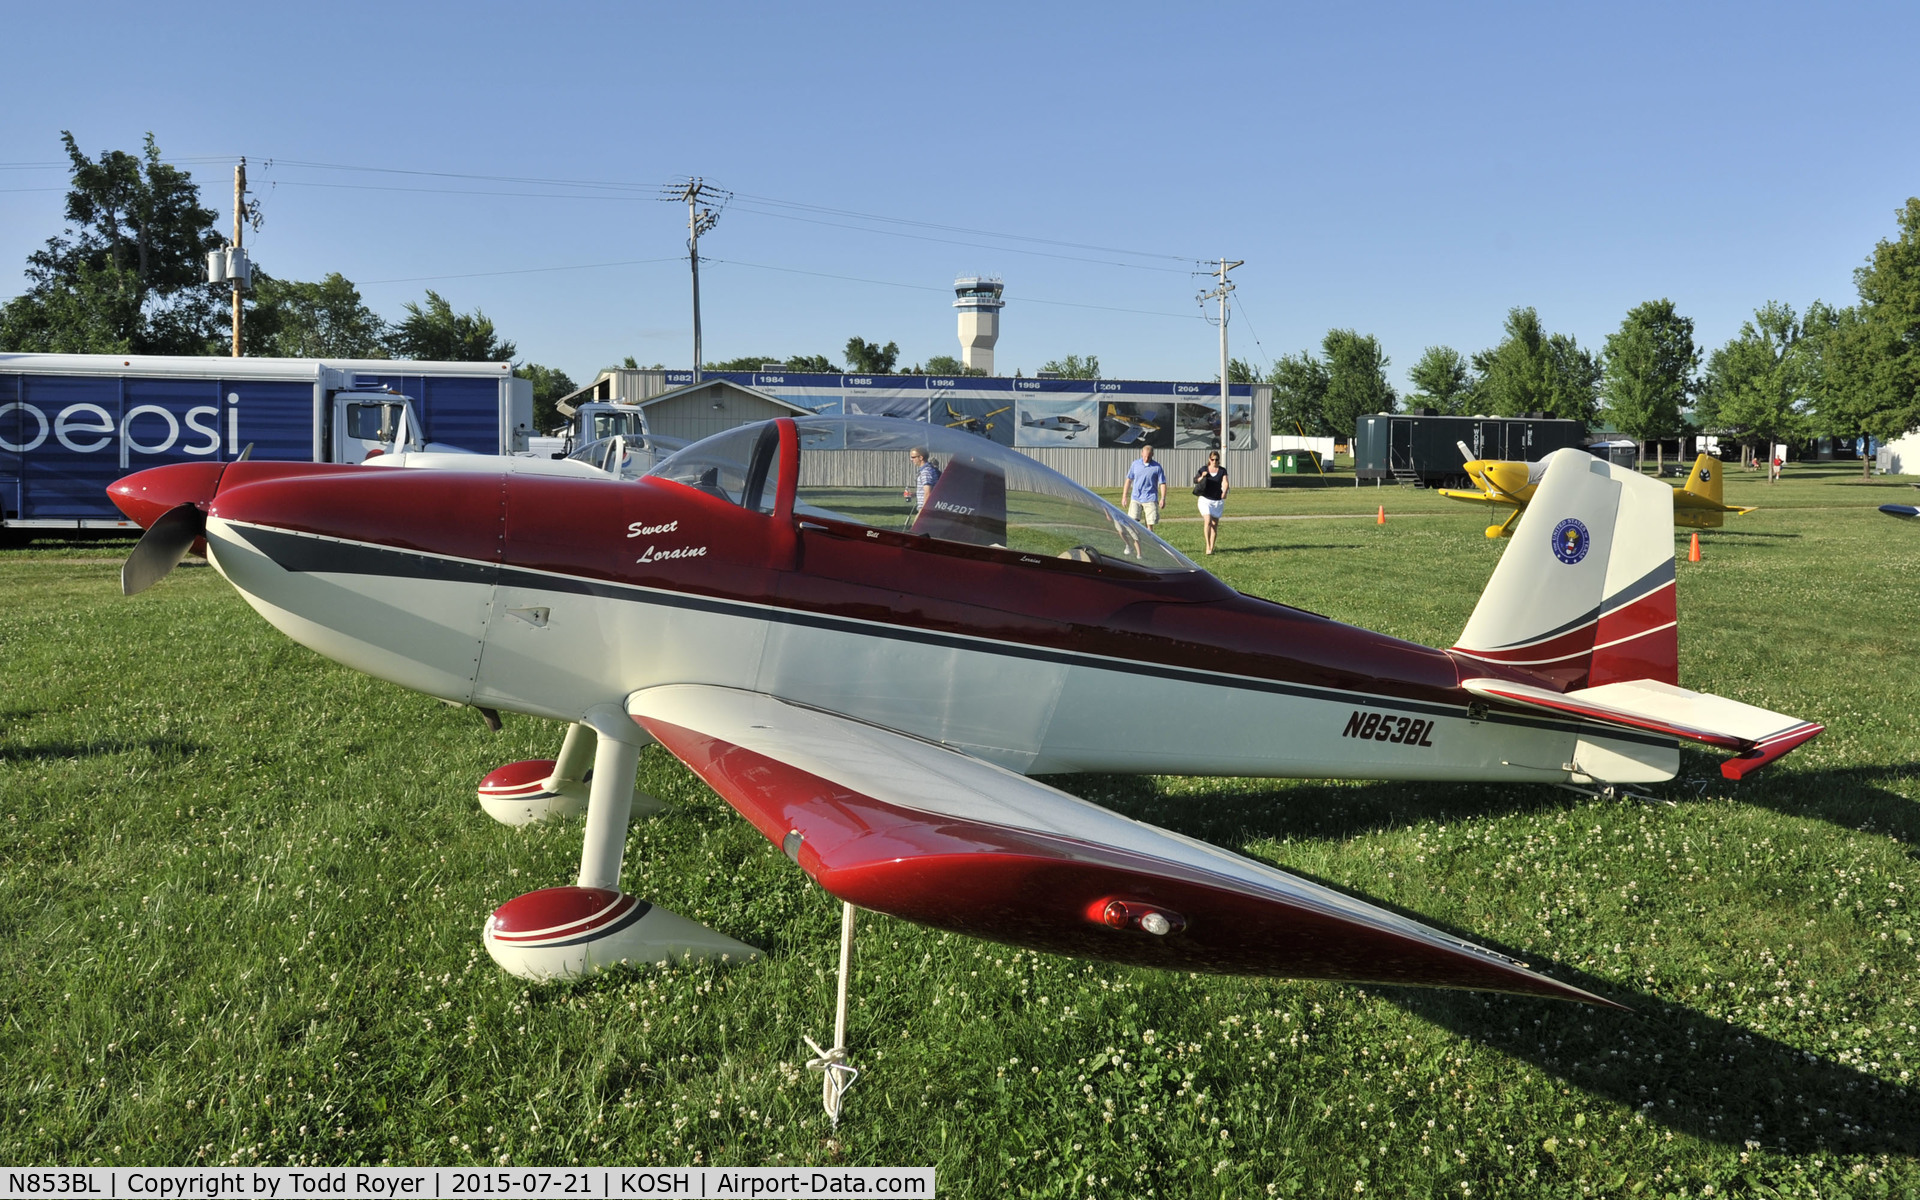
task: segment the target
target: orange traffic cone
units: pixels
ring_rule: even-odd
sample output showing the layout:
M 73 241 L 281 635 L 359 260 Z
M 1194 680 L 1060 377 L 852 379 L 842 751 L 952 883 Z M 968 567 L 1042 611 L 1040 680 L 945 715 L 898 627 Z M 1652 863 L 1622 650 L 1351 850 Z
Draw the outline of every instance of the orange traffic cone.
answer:
M 1376 524 L 1381 525 L 1387 524 L 1383 505 L 1379 507 Z
M 1689 562 L 1697 562 L 1701 561 L 1700 541 L 1698 533 L 1694 532 L 1691 537 L 1690 549 L 1688 559 Z

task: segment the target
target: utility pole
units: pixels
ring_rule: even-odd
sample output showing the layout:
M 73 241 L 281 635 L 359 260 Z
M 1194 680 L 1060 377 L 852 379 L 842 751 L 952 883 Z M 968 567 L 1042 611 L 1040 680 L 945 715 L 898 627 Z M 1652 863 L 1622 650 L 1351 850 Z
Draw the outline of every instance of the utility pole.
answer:
M 1230 261 L 1223 258 L 1217 261 L 1217 266 L 1207 274 L 1218 279 L 1220 283 L 1213 290 L 1201 293 L 1197 298 L 1203 308 L 1206 301 L 1212 299 L 1217 300 L 1219 305 L 1217 323 L 1220 332 L 1219 343 L 1220 415 L 1221 419 L 1219 448 L 1224 463 L 1229 437 L 1229 392 L 1228 371 L 1229 361 L 1227 327 L 1229 318 L 1228 297 L 1236 286 L 1227 278 L 1230 271 L 1244 264 L 1244 260 Z
M 692 288 L 693 322 L 693 380 L 696 384 L 702 380 L 702 350 L 698 263 L 698 239 L 701 234 L 712 230 L 717 223 L 720 210 L 731 197 L 731 193 L 708 184 L 698 177 L 691 177 L 683 183 L 667 185 L 660 199 L 684 203 L 688 206 L 689 252 Z M 700 207 L 703 203 L 711 206 L 705 209 Z
M 242 293 L 251 284 L 251 268 L 242 245 L 244 226 L 250 222 L 257 231 L 262 221 L 258 206 L 247 202 L 245 160 L 243 156 L 235 167 L 233 235 L 229 246 L 207 252 L 207 278 L 210 283 L 229 283 L 231 291 L 232 315 L 231 319 L 232 357 L 243 357 Z
M 235 184 L 233 232 L 233 246 L 236 252 L 242 251 L 243 221 L 246 213 L 245 204 L 246 178 L 245 159 L 242 155 L 235 169 Z M 232 339 L 232 355 L 236 358 L 242 357 L 242 282 L 240 273 L 231 273 Z M 239 256 L 244 262 L 244 253 Z

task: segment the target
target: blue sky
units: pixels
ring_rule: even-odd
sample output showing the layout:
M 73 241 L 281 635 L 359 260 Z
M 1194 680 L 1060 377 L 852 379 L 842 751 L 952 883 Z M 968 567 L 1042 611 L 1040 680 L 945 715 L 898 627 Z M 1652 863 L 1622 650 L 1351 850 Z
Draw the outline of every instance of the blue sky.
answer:
M 958 350 L 949 284 L 956 273 L 999 273 L 1008 286 L 998 365 L 1005 374 L 1071 353 L 1098 355 L 1108 377 L 1207 379 L 1217 371 L 1217 335 L 1198 317 L 1196 259 L 1242 258 L 1232 350 L 1261 366 L 1345 326 L 1382 338 L 1396 385 L 1428 344 L 1472 352 L 1496 343 L 1508 308 L 1532 304 L 1548 327 L 1596 349 L 1633 303 L 1670 296 L 1707 346 L 1722 344 L 1761 302 L 1852 301 L 1851 275 L 1920 184 L 1920 90 L 1913 87 L 1920 9 L 1910 5 L 1080 5 L 392 4 L 178 5 L 10 5 L 7 120 L 0 122 L 0 294 L 20 291 L 25 257 L 61 226 L 63 128 L 91 155 L 155 134 L 165 156 L 190 168 L 226 221 L 234 156 L 246 154 L 266 224 L 247 240 L 257 262 L 282 278 L 343 272 L 385 316 L 434 287 L 460 309 L 482 308 L 527 358 L 585 379 L 624 355 L 684 367 L 691 355 L 684 209 L 653 199 L 664 182 L 698 174 L 736 194 L 701 250 L 706 358 L 823 353 L 838 359 L 849 335 L 900 343 L 903 364 Z

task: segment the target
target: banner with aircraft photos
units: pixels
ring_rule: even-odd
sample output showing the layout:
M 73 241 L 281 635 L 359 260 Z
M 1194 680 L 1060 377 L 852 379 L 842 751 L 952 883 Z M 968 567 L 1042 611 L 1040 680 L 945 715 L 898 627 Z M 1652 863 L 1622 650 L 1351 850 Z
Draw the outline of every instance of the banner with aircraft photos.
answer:
M 1174 447 L 1184 449 L 1213 449 L 1219 447 L 1220 415 L 1219 403 L 1181 402 L 1175 406 L 1175 420 Z
M 1098 441 L 1096 430 L 1097 403 L 1090 395 L 1076 399 L 1016 399 L 1017 424 L 1014 431 L 1014 445 L 1018 447 L 1095 447 Z
M 1253 425 L 1253 405 L 1251 401 L 1229 400 L 1229 436 L 1228 449 L 1233 450 L 1251 450 L 1256 448 Z
M 1175 407 L 1173 403 L 1103 400 L 1099 404 L 1098 445 L 1103 448 L 1136 449 L 1144 444 L 1158 449 L 1171 449 L 1174 443 Z
M 867 375 L 767 371 L 759 372 L 705 372 L 705 378 L 722 378 L 760 390 L 821 415 L 883 415 L 963 429 L 1018 447 L 1136 447 L 1144 443 L 1160 449 L 1218 443 L 1219 384 L 1204 382 L 1056 379 L 921 375 Z M 1254 449 L 1251 384 L 1234 384 L 1230 386 L 1229 447 L 1235 449 Z M 668 371 L 663 378 L 669 388 L 693 382 L 691 372 Z
M 929 420 L 930 395 L 922 383 L 910 389 L 878 387 L 867 388 L 847 394 L 844 399 L 844 410 L 847 415 L 887 416 L 922 421 Z
M 1015 446 L 1015 423 L 1013 415 L 1013 397 L 990 399 L 954 396 L 950 393 L 936 391 L 932 393 L 929 419 L 930 423 L 980 435 L 1004 446 Z

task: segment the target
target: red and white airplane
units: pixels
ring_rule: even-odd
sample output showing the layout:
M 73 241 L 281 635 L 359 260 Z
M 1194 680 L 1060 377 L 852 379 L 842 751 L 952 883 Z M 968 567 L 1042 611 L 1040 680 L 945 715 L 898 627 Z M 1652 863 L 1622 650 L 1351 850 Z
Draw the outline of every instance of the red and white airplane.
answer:
M 639 751 L 656 741 L 686 764 L 826 890 L 849 904 L 947 930 L 1050 952 L 1173 969 L 1496 990 L 1607 1003 L 1509 959 L 1332 889 L 1082 801 L 1029 775 L 1104 772 L 1628 785 L 1672 778 L 1681 738 L 1733 751 L 1722 771 L 1737 779 L 1819 733 L 1821 726 L 1677 686 L 1671 487 L 1573 450 L 1555 455 L 1457 645 L 1433 650 L 1234 591 L 1076 483 L 990 440 L 917 422 L 851 417 L 782 419 L 721 433 L 670 456 L 642 479 L 516 473 L 483 459 L 430 471 L 262 462 L 176 464 L 143 471 L 113 485 L 115 502 L 148 530 L 123 574 L 130 593 L 161 577 L 201 538 L 216 569 L 274 626 L 339 663 L 444 700 L 572 722 L 558 759 L 500 767 L 479 788 L 486 811 L 509 824 L 585 810 L 585 845 L 578 880 L 511 899 L 486 921 L 485 944 L 505 970 L 540 979 L 690 954 L 753 956 L 754 949 L 618 889 L 629 817 L 655 802 L 633 790 Z M 900 502 L 911 446 L 927 447 L 944 472 L 918 511 Z

